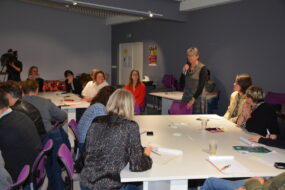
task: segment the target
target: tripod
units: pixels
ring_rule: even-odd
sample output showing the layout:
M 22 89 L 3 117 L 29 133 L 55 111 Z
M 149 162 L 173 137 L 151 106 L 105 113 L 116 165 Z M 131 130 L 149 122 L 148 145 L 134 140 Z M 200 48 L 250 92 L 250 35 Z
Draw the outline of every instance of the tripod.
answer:
M 3 75 L 4 76 L 2 81 L 0 78 L 0 82 L 5 82 L 6 81 L 6 77 L 8 73 L 7 72 L 3 72 L 3 71 L 5 67 L 5 65 L 1 64 L 2 68 L 1 67 L 0 75 Z

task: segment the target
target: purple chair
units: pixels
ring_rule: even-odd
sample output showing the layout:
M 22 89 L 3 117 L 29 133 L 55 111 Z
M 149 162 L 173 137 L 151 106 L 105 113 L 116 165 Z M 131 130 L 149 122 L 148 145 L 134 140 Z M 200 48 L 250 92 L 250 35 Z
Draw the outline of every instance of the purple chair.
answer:
M 175 79 L 173 75 L 165 74 L 162 80 L 162 82 L 165 88 L 171 88 L 171 90 L 174 86 L 174 83 Z
M 65 179 L 65 190 L 73 190 L 73 181 L 74 169 L 74 165 L 72 155 L 70 151 L 66 145 L 64 144 L 62 144 L 59 149 L 58 152 L 58 156 L 61 161 L 62 162 L 67 173 L 67 177 Z
M 183 115 L 192 114 L 192 107 L 191 109 L 187 109 L 186 104 L 187 106 L 187 103 L 175 101 L 173 101 L 170 108 L 169 113 L 171 115 Z
M 138 104 L 136 104 L 135 103 L 134 108 L 135 115 L 140 115 L 141 113 L 140 108 Z
M 30 171 L 30 167 L 29 165 L 25 165 L 21 171 L 17 179 L 16 183 L 10 185 L 5 188 L 4 190 L 20 189 L 22 186 L 22 189 L 25 182 L 28 178 Z
M 74 151 L 73 149 L 74 155 L 74 161 L 75 159 L 76 161 L 79 156 L 79 143 L 77 131 L 78 124 L 77 123 L 73 118 L 68 124 L 69 127 L 73 133 L 74 137 L 75 137 L 74 142 Z
M 35 160 L 32 167 L 31 174 L 31 190 L 37 190 L 43 183 L 46 176 L 45 165 L 45 163 L 47 158 L 47 154 L 49 153 L 53 146 L 53 140 L 51 139 L 49 139 L 46 143 L 43 149 L 38 155 Z
M 266 94 L 265 101 L 266 103 L 271 104 L 281 104 L 285 102 L 285 93 L 277 93 L 273 92 L 269 92 Z

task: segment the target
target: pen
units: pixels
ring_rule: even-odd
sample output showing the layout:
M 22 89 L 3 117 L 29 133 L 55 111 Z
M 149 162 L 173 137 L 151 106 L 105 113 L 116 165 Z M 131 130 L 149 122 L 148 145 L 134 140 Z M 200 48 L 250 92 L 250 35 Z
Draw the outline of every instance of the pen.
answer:
M 230 165 L 227 165 L 220 169 L 220 171 L 222 171 L 230 167 L 232 165 L 228 164 Z
M 208 159 L 205 160 L 207 161 L 216 169 L 220 172 L 222 173 L 222 171 L 213 163 Z
M 151 152 L 157 155 L 161 156 L 161 154 L 159 154 L 159 153 L 152 150 Z

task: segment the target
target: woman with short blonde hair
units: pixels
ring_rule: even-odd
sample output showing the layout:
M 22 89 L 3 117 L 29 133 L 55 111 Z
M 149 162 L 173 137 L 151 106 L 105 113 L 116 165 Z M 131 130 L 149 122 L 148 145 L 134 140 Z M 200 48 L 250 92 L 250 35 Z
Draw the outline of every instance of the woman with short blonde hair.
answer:
M 108 189 L 121 190 L 133 189 L 130 185 L 122 184 L 120 178 L 120 173 L 126 166 L 129 162 L 129 167 L 131 171 L 144 171 L 150 169 L 152 165 L 152 160 L 149 156 L 153 148 L 143 148 L 141 144 L 139 128 L 138 124 L 134 121 L 130 120 L 132 118 L 134 111 L 134 102 L 132 94 L 128 91 L 124 89 L 117 89 L 110 97 L 107 103 L 106 108 L 108 115 L 104 116 L 96 117 L 88 131 L 85 142 L 85 149 L 83 153 L 84 157 L 84 166 L 80 175 L 80 180 L 81 190 L 89 190 L 93 189 L 102 190 Z

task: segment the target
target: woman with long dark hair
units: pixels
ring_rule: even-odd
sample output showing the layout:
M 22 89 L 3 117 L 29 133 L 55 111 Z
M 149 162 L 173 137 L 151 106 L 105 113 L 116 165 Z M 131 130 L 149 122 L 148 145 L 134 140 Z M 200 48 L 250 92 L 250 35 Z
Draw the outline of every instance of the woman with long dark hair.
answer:
M 142 108 L 144 107 L 145 99 L 146 89 L 145 85 L 141 82 L 140 77 L 139 71 L 137 70 L 132 70 L 129 77 L 129 81 L 125 86 L 124 88 L 128 90 L 133 94 L 135 101 L 135 103 L 139 105 L 140 108 Z

